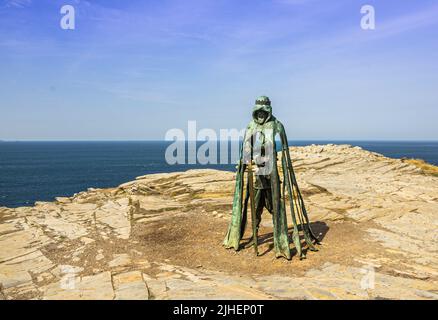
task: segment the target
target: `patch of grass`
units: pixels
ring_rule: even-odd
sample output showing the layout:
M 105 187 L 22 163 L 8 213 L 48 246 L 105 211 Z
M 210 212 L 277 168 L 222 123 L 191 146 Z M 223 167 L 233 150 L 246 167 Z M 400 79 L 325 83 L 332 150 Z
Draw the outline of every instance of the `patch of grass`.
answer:
M 411 159 L 403 158 L 402 161 L 413 165 L 419 168 L 426 174 L 432 175 L 438 177 L 438 166 L 432 165 L 421 159 Z

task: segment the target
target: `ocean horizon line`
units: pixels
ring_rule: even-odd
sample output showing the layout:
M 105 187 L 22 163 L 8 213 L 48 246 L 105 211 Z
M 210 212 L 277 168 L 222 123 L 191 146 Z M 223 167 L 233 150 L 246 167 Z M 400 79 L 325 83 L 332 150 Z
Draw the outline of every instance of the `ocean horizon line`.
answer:
M 0 206 L 16 207 L 29 205 L 37 201 L 50 201 L 56 197 L 70 195 L 91 188 L 104 188 L 116 186 L 146 174 L 175 172 L 202 168 L 235 171 L 235 163 L 232 153 L 228 151 L 226 163 L 222 163 L 220 158 L 221 150 L 214 156 L 217 161 L 206 165 L 198 163 L 193 164 L 183 163 L 176 165 L 171 165 L 166 162 L 165 155 L 167 146 L 171 145 L 172 141 L 158 140 L 71 140 L 67 141 L 59 140 L 52 140 L 34 141 L 14 141 L 0 143 L 0 176 L 2 177 L 0 185 Z M 438 166 L 438 141 L 412 141 L 400 140 L 396 141 L 384 140 L 377 141 L 361 140 L 289 140 L 289 146 L 330 145 L 345 145 L 358 146 L 365 150 L 378 153 L 390 158 L 422 159 L 426 162 Z M 233 142 L 227 142 L 219 147 L 233 146 Z M 193 142 L 198 149 L 204 142 Z M 213 147 L 219 146 L 221 142 L 213 142 Z M 187 141 L 184 146 L 190 145 Z
M 23 142 L 173 142 L 176 140 L 152 139 L 126 139 L 121 140 L 109 139 L 88 139 L 84 140 L 78 139 L 62 139 L 58 140 L 54 139 L 39 139 L 35 140 L 21 139 L 0 139 L 0 143 Z M 437 142 L 438 144 L 438 139 L 288 139 L 288 141 L 307 142 L 370 142 Z M 211 141 L 224 142 L 228 142 L 241 141 L 239 140 L 221 140 L 216 139 L 212 140 L 184 140 L 187 142 L 204 142 Z

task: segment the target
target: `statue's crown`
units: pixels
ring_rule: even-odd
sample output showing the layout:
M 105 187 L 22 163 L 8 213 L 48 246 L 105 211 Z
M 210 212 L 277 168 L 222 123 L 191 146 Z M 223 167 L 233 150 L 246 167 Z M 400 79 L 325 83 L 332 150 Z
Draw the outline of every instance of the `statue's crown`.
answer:
M 257 98 L 255 104 L 258 105 L 271 106 L 271 102 L 269 98 L 266 96 L 261 96 Z

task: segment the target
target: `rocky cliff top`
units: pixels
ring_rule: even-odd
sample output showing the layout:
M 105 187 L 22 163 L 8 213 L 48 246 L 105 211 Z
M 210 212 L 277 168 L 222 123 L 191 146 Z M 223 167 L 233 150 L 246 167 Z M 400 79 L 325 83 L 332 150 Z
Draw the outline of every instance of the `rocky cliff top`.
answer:
M 418 167 L 349 145 L 314 145 L 305 147 L 292 147 L 291 151 L 298 180 L 304 196 L 313 228 L 322 242 L 319 252 L 308 252 L 307 259 L 300 261 L 295 255 L 291 261 L 275 259 L 272 250 L 272 223 L 269 213 L 263 213 L 259 249 L 261 256 L 255 257 L 252 249 L 244 249 L 238 252 L 224 249 L 221 245 L 230 216 L 235 173 L 215 170 L 191 170 L 184 172 L 145 175 L 115 188 L 91 189 L 68 198 L 59 198 L 54 202 L 37 202 L 34 207 L 0 208 L 0 299 L 203 299 L 207 298 L 270 299 L 282 298 L 297 299 L 438 299 L 438 232 L 438 177 L 425 175 Z M 249 231 L 243 239 L 249 238 Z

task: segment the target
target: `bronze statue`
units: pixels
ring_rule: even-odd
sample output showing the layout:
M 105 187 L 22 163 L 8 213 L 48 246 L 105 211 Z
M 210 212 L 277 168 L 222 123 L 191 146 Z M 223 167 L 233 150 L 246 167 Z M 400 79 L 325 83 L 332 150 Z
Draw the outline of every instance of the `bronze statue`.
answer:
M 240 241 L 246 229 L 248 201 L 250 206 L 253 233 L 252 242 L 258 256 L 257 236 L 262 213 L 265 207 L 272 216 L 274 245 L 276 257 L 284 257 L 291 260 L 286 212 L 286 197 L 289 202 L 293 227 L 292 239 L 298 254 L 301 259 L 305 257 L 300 238 L 300 231 L 302 231 L 304 240 L 310 250 L 317 251 L 314 245 L 319 243 L 310 226 L 308 217 L 302 196 L 299 189 L 293 168 L 288 146 L 288 141 L 283 125 L 272 114 L 271 102 L 267 96 L 261 96 L 256 101 L 252 115 L 253 119 L 247 126 L 241 149 L 239 162 L 237 168 L 236 180 L 231 221 L 223 243 L 226 248 L 240 249 Z M 282 179 L 280 179 L 277 163 L 277 135 L 280 139 L 281 167 Z M 245 195 L 243 184 L 247 184 Z M 245 180 L 245 171 L 248 175 Z

